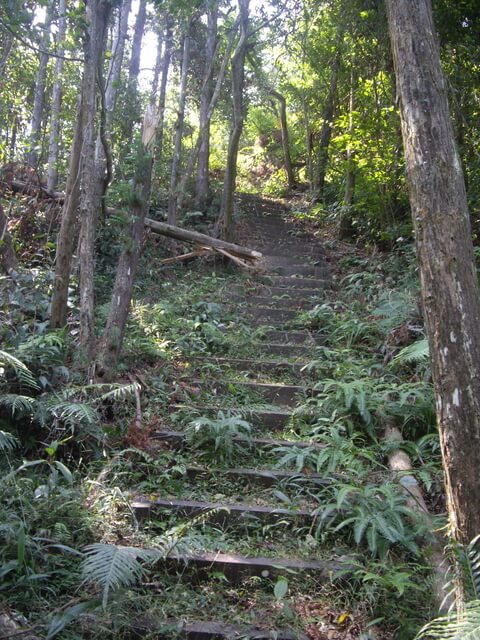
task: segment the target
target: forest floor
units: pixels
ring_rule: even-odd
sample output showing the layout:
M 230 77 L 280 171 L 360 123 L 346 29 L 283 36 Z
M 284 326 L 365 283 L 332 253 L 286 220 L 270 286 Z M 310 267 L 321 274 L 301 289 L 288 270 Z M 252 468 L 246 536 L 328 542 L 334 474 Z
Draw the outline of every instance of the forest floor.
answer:
M 102 395 L 95 409 L 102 434 L 94 448 L 87 420 L 74 426 L 61 414 L 46 439 L 50 476 L 43 491 L 32 476 L 14 482 L 14 494 L 2 496 L 5 519 L 22 524 L 25 548 L 19 565 L 19 545 L 4 553 L 8 611 L 21 612 L 35 629 L 43 627 L 41 608 L 53 609 L 48 636 L 69 638 L 259 638 L 329 640 L 412 638 L 433 612 L 428 554 L 431 532 L 409 506 L 398 475 L 388 469 L 388 458 L 396 446 L 381 437 L 386 422 L 393 420 L 402 430 L 415 475 L 428 491 L 428 503 L 434 513 L 442 512 L 441 477 L 430 380 L 418 309 L 416 279 L 409 249 L 383 256 L 368 256 L 278 201 L 243 195 L 239 200 L 241 241 L 265 254 L 260 272 L 241 274 L 220 263 L 199 263 L 158 271 L 150 253 L 143 265 L 128 329 L 120 382 L 131 389 L 131 399 L 114 389 Z M 104 453 L 75 474 L 75 487 L 59 478 L 79 455 L 91 458 L 100 443 Z M 73 400 L 84 408 L 89 391 L 84 386 Z M 84 556 L 75 558 L 75 550 L 91 543 Z M 21 588 L 32 591 L 28 608 Z M 36 502 L 26 502 L 27 491 L 34 491 Z M 78 440 L 72 449 L 70 432 Z

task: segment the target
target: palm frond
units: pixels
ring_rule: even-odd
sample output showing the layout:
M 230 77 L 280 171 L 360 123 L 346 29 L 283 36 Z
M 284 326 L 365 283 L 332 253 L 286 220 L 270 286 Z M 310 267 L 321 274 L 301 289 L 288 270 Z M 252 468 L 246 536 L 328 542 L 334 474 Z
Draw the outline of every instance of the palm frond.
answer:
M 30 370 L 28 368 L 21 360 L 3 350 L 0 350 L 0 378 L 2 375 L 2 367 L 9 367 L 13 369 L 21 383 L 30 388 L 35 389 L 39 389 L 39 386 Z
M 11 434 L 7 432 L 0 430 L 0 451 L 7 453 L 11 451 L 19 445 L 19 442 L 17 438 Z
M 0 396 L 0 406 L 4 407 L 8 410 L 12 417 L 16 415 L 17 417 L 28 416 L 32 415 L 34 411 L 36 402 L 34 398 L 27 396 L 16 394 L 4 394 Z
M 415 640 L 422 640 L 432 638 L 439 640 L 480 640 L 480 600 L 475 600 L 466 604 L 464 610 L 460 613 L 455 613 L 437 618 L 423 627 L 417 635 Z
M 430 355 L 428 341 L 425 337 L 400 350 L 393 358 L 393 362 L 397 364 L 415 363 L 428 361 Z
M 159 556 L 159 552 L 140 548 L 98 543 L 86 546 L 85 551 L 85 558 L 82 564 L 82 574 L 85 582 L 94 583 L 102 588 L 102 603 L 105 609 L 110 592 L 116 589 L 134 584 L 144 575 L 144 568 L 141 561 L 151 561 Z

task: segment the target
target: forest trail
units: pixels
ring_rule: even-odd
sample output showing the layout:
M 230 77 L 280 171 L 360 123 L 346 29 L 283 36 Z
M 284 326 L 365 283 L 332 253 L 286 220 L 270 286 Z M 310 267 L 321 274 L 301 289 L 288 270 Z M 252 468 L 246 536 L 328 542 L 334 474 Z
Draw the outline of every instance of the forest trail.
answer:
M 318 474 L 275 470 L 275 456 L 296 452 L 312 444 L 295 435 L 291 417 L 296 405 L 315 393 L 309 382 L 309 373 L 304 369 L 305 359 L 322 340 L 321 335 L 295 328 L 295 319 L 300 312 L 311 308 L 329 281 L 329 268 L 318 240 L 287 220 L 288 210 L 281 202 L 245 195 L 241 197 L 240 204 L 250 231 L 249 244 L 264 253 L 267 269 L 247 296 L 234 296 L 235 310 L 247 320 L 253 334 L 264 328 L 263 341 L 251 345 L 251 357 L 204 357 L 201 365 L 215 364 L 227 373 L 221 378 L 198 381 L 198 386 L 208 384 L 213 400 L 207 410 L 214 414 L 219 400 L 233 394 L 239 404 L 232 403 L 229 414 L 248 419 L 254 424 L 249 458 L 242 459 L 242 464 L 216 468 L 187 467 L 186 471 L 195 499 L 177 499 L 152 496 L 139 498 L 133 505 L 139 520 L 146 524 L 168 513 L 187 518 L 214 509 L 208 520 L 209 525 L 227 528 L 233 526 L 247 537 L 250 527 L 256 528 L 254 549 L 241 554 L 223 545 L 184 554 L 170 554 L 165 566 L 189 585 L 203 585 L 220 580 L 222 592 L 228 593 L 228 584 L 243 584 L 247 592 L 257 582 L 266 592 L 263 609 L 247 611 L 252 625 L 239 625 L 205 619 L 206 611 L 199 612 L 199 619 L 180 623 L 181 636 L 167 633 L 155 637 L 216 638 L 274 638 L 281 640 L 312 637 L 291 629 L 271 629 L 270 612 L 282 606 L 289 579 L 312 580 L 311 585 L 320 588 L 342 564 L 338 558 L 323 557 L 318 547 L 308 556 L 289 555 L 285 541 L 302 527 L 304 531 L 316 523 L 315 506 L 307 499 L 285 505 L 265 504 L 265 495 L 278 500 L 292 483 L 307 488 L 307 494 L 326 481 Z M 189 450 L 183 431 L 161 431 L 156 434 L 169 448 Z M 236 607 L 245 608 L 245 594 L 237 604 L 231 595 L 227 598 L 231 622 L 240 618 Z M 241 379 L 228 380 L 228 371 L 238 371 Z M 179 620 L 171 620 L 171 633 L 179 627 Z M 204 498 L 205 487 L 213 495 L 209 501 Z M 234 492 L 236 499 L 229 500 L 227 494 Z M 203 489 L 195 491 L 198 482 L 203 483 Z M 270 465 L 262 466 L 262 460 L 270 461 Z

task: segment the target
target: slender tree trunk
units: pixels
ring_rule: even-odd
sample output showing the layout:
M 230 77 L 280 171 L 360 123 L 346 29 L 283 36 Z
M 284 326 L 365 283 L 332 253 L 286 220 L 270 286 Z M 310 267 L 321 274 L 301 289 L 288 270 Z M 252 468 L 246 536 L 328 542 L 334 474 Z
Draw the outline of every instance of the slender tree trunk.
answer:
M 165 21 L 164 42 L 164 52 L 163 56 L 159 94 L 157 111 L 158 115 L 158 122 L 156 138 L 156 156 L 159 162 L 162 163 L 163 153 L 163 145 L 164 123 L 166 93 L 171 57 L 173 36 L 172 35 L 172 21 L 170 16 L 166 15 Z
M 54 282 L 51 307 L 50 328 L 60 328 L 66 324 L 68 309 L 68 291 L 74 247 L 78 229 L 77 215 L 80 191 L 80 176 L 82 161 L 84 115 L 82 94 L 86 79 L 85 74 L 82 83 L 82 89 L 77 110 L 77 116 L 70 156 L 68 173 L 60 228 L 57 239 Z
M 232 86 L 233 108 L 233 119 L 228 148 L 219 222 L 223 227 L 223 236 L 226 241 L 232 242 L 234 235 L 233 206 L 237 167 L 238 148 L 245 115 L 245 107 L 243 98 L 244 80 L 244 63 L 248 45 L 249 27 L 249 0 L 238 0 L 240 20 L 240 37 L 232 59 Z
M 39 66 L 36 79 L 34 96 L 33 111 L 31 123 L 31 130 L 29 142 L 29 149 L 27 159 L 28 164 L 32 167 L 36 169 L 39 161 L 39 147 L 41 135 L 45 98 L 45 93 L 47 69 L 49 58 L 48 53 L 40 53 L 39 62 Z M 50 36 L 50 29 L 55 5 L 54 0 L 51 1 L 47 8 L 42 41 L 42 48 L 45 52 L 49 48 Z
M 93 0 L 87 7 L 87 17 L 89 25 L 89 43 L 86 54 L 85 65 L 85 91 L 83 97 L 84 129 L 83 150 L 83 161 L 81 178 L 80 214 L 81 222 L 79 252 L 80 272 L 79 286 L 80 302 L 80 325 L 79 338 L 88 359 L 93 356 L 95 345 L 94 318 L 94 247 L 98 215 L 98 200 L 95 180 L 96 174 L 95 149 L 97 81 L 101 75 L 107 25 L 112 6 L 109 0 Z
M 116 270 L 116 276 L 111 298 L 110 309 L 105 329 L 100 340 L 96 364 L 96 373 L 98 377 L 105 379 L 110 378 L 117 365 L 123 341 L 138 264 L 140 257 L 145 217 L 148 210 L 150 195 L 153 158 L 150 147 L 156 136 L 155 129 L 158 123 L 158 116 L 150 106 L 145 116 L 142 134 L 142 140 L 139 145 L 133 189 L 132 221 L 130 225 L 128 241 L 120 255 Z
M 317 154 L 317 163 L 314 175 L 314 198 L 317 202 L 323 199 L 325 182 L 325 178 L 328 166 L 328 153 L 332 132 L 332 125 L 335 109 L 339 71 L 341 63 L 343 38 L 344 34 L 342 28 L 338 35 L 335 56 L 332 64 L 329 88 L 328 94 L 323 108 L 322 117 L 322 124 L 319 138 Z
M 279 102 L 279 111 L 284 159 L 284 166 L 287 177 L 288 184 L 288 188 L 291 189 L 295 186 L 295 181 L 290 153 L 288 128 L 286 110 L 286 100 L 284 96 L 278 92 L 272 89 L 269 93 Z
M 120 79 L 121 69 L 124 56 L 125 44 L 128 31 L 128 21 L 131 5 L 131 0 L 124 0 L 120 9 L 120 14 L 112 49 L 112 57 L 110 61 L 107 78 L 107 84 L 103 90 L 102 78 L 99 78 L 101 103 L 101 116 L 95 148 L 95 187 L 97 206 L 102 212 L 102 218 L 105 212 L 105 195 L 112 176 L 111 137 L 111 128 Z
M 4 212 L 2 205 L 0 203 L 0 266 L 2 271 L 7 274 L 16 269 L 17 261 L 13 246 L 12 240 L 7 228 L 8 220 Z
M 352 222 L 352 210 L 354 195 L 356 174 L 355 172 L 354 151 L 349 144 L 346 153 L 346 163 L 345 186 L 343 205 L 344 205 L 340 220 L 339 233 L 339 238 L 344 239 L 351 238 L 353 233 Z M 355 79 L 354 72 L 352 67 L 350 78 L 349 105 L 349 119 L 348 130 L 349 138 L 351 141 L 354 131 L 354 126 L 353 111 L 354 113 Z
M 175 127 L 175 134 L 174 149 L 171 170 L 168 205 L 168 216 L 167 220 L 169 224 L 175 225 L 177 216 L 177 198 L 178 194 L 177 189 L 178 175 L 180 164 L 184 122 L 187 87 L 187 75 L 189 63 L 191 38 L 190 32 L 193 20 L 191 17 L 187 25 L 184 39 L 180 87 L 178 102 L 178 110 L 177 119 Z
M 162 64 L 165 53 L 165 45 L 163 37 L 163 30 L 159 27 L 157 34 L 157 53 L 155 65 L 154 70 L 154 74 L 152 82 L 152 88 L 151 93 L 155 96 L 158 90 L 158 86 L 162 69 Z
M 0 43 L 0 79 L 4 77 L 8 59 L 13 43 L 13 35 L 7 31 L 2 27 L 0 27 L 0 34 L 1 38 Z
M 422 294 L 427 333 L 431 351 L 438 423 L 444 468 L 451 532 L 457 540 L 466 543 L 480 532 L 480 359 L 480 295 L 474 261 L 469 214 L 462 172 L 449 113 L 446 85 L 442 72 L 430 0 L 387 0 L 387 11 L 401 111 L 402 130 L 412 213 L 419 262 Z
M 236 33 L 238 28 L 239 21 L 236 21 L 232 28 L 219 72 L 216 81 L 215 88 L 211 97 L 205 116 L 204 124 L 209 128 L 210 123 L 220 94 L 226 70 L 232 51 Z M 187 183 L 193 171 L 196 160 L 199 156 L 204 138 L 201 127 L 196 142 L 196 143 L 190 154 L 187 164 L 177 189 L 177 209 L 182 209 L 183 197 L 186 191 Z
M 313 191 L 313 172 L 312 149 L 312 133 L 310 121 L 309 106 L 305 98 L 302 96 L 303 117 L 305 132 L 306 163 L 306 175 L 310 191 Z
M 198 153 L 198 163 L 196 180 L 195 199 L 195 207 L 202 211 L 206 208 L 209 190 L 209 167 L 210 145 L 210 118 L 208 118 L 208 113 L 210 104 L 214 90 L 213 75 L 213 64 L 215 55 L 217 40 L 218 0 L 211 0 L 208 6 L 207 38 L 205 52 L 205 70 L 204 79 L 201 96 L 199 120 L 199 126 L 201 138 L 200 147 Z
M 57 47 L 56 51 L 59 56 L 55 62 L 54 81 L 52 91 L 51 114 L 48 151 L 47 168 L 47 190 L 52 193 L 56 190 L 58 182 L 58 173 L 57 168 L 59 144 L 60 113 L 62 94 L 62 78 L 64 63 L 63 57 L 64 51 L 64 45 L 66 34 L 66 0 L 59 0 L 58 12 L 59 16 L 57 42 Z
M 123 133 L 124 139 L 131 140 L 134 126 L 141 116 L 140 109 L 138 102 L 138 91 L 137 87 L 140 64 L 141 46 L 145 28 L 146 16 L 146 0 L 140 0 L 136 18 L 132 43 L 132 50 L 129 65 L 128 76 L 127 97 L 130 114 L 126 119 L 124 126 Z

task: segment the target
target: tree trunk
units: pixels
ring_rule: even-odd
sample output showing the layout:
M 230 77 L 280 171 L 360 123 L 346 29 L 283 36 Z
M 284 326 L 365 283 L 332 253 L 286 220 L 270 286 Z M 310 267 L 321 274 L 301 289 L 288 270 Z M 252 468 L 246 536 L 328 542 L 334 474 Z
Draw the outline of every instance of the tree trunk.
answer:
M 85 73 L 82 82 L 82 89 L 77 110 L 77 116 L 69 163 L 68 173 L 60 229 L 57 236 L 56 250 L 55 271 L 51 308 L 50 323 L 50 328 L 59 328 L 66 325 L 68 309 L 68 290 L 74 246 L 78 228 L 77 214 L 80 191 L 80 174 L 82 162 L 83 132 L 83 102 L 82 97 L 85 80 Z
M 138 100 L 138 92 L 137 88 L 140 65 L 141 46 L 144 33 L 146 18 L 146 0 L 140 0 L 136 18 L 132 43 L 132 50 L 129 64 L 127 92 L 127 100 L 129 111 L 130 112 L 126 119 L 123 130 L 123 138 L 130 141 L 132 137 L 133 130 L 135 123 L 141 115 Z
M 1 44 L 0 49 L 0 78 L 4 78 L 7 63 L 13 43 L 13 35 L 2 27 L 0 27 Z
M 245 106 L 243 101 L 244 77 L 244 63 L 248 45 L 249 9 L 249 0 L 238 0 L 240 20 L 240 37 L 232 59 L 232 87 L 233 109 L 233 121 L 229 141 L 219 221 L 223 228 L 223 236 L 226 241 L 231 242 L 234 236 L 233 209 L 233 202 L 236 179 L 238 150 L 245 114 Z
M 16 269 L 17 265 L 17 261 L 13 246 L 12 240 L 7 228 L 8 220 L 4 212 L 2 205 L 0 203 L 0 266 L 2 271 L 7 274 Z
M 144 130 L 138 153 L 133 189 L 133 196 L 132 219 L 128 236 L 128 241 L 120 255 L 117 265 L 116 274 L 106 326 L 99 343 L 96 365 L 96 376 L 105 379 L 109 379 L 116 368 L 122 345 L 129 312 L 132 293 L 140 256 L 145 217 L 149 205 L 152 170 L 152 155 L 148 148 L 149 142 L 144 138 L 146 127 L 144 122 Z
M 279 111 L 284 159 L 284 166 L 287 177 L 288 187 L 291 190 L 295 185 L 295 181 L 291 159 L 290 153 L 288 129 L 286 111 L 286 100 L 284 96 L 278 92 L 272 89 L 270 93 L 279 103 Z
M 190 32 L 193 20 L 192 17 L 187 23 L 183 46 L 183 51 L 180 87 L 178 102 L 178 110 L 177 119 L 175 127 L 175 134 L 174 149 L 171 170 L 168 205 L 168 216 L 167 220 L 169 224 L 175 225 L 177 214 L 177 191 L 178 175 L 180 163 L 183 133 L 185 110 L 187 86 L 187 75 L 189 63 L 191 38 Z
M 313 172 L 312 149 L 312 134 L 310 122 L 309 107 L 308 103 L 304 96 L 302 96 L 303 117 L 305 132 L 306 163 L 306 175 L 310 191 L 313 191 Z
M 59 56 L 55 62 L 54 81 L 52 91 L 51 114 L 47 166 L 47 190 L 52 193 L 56 190 L 58 182 L 58 173 L 57 168 L 59 143 L 60 113 L 62 93 L 62 78 L 64 63 L 63 57 L 66 32 L 66 0 L 59 0 L 58 12 L 59 16 L 57 42 L 57 47 L 56 51 Z
M 163 153 L 163 145 L 164 123 L 166 92 L 171 57 L 172 45 L 172 22 L 170 16 L 166 15 L 165 19 L 164 42 L 164 49 L 161 74 L 160 86 L 157 112 L 158 116 L 158 121 L 156 139 L 156 158 L 161 164 Z
M 467 543 L 480 532 L 480 356 L 480 295 L 474 263 L 470 223 L 463 176 L 450 119 L 445 81 L 442 72 L 430 0 L 387 0 L 387 11 L 401 111 L 402 130 L 412 213 L 419 262 L 423 304 L 428 338 L 431 351 L 438 423 L 442 452 L 451 532 L 459 542 Z
M 205 72 L 201 96 L 199 120 L 199 127 L 201 139 L 198 155 L 198 163 L 196 180 L 195 199 L 195 207 L 199 210 L 204 211 L 207 204 L 209 189 L 209 167 L 210 145 L 210 118 L 208 118 L 208 112 L 214 89 L 213 80 L 213 65 L 217 41 L 218 4 L 218 0 L 211 0 L 208 6 L 207 38 L 205 52 Z
M 353 234 L 352 217 L 352 209 L 354 196 L 356 175 L 355 170 L 354 151 L 349 144 L 346 153 L 346 163 L 345 186 L 343 205 L 343 210 L 341 214 L 339 230 L 339 238 L 342 240 L 351 238 Z M 348 129 L 349 139 L 352 140 L 354 129 L 354 122 L 353 117 L 354 107 L 355 79 L 352 65 L 350 80 L 349 103 L 349 120 Z
M 238 28 L 238 20 L 233 25 L 230 35 L 219 72 L 216 81 L 215 88 L 211 97 L 205 116 L 204 125 L 209 129 L 214 110 L 220 95 L 225 74 L 232 50 L 236 33 Z M 195 163 L 199 155 L 204 139 L 202 126 L 200 128 L 199 133 L 194 147 L 191 152 L 181 179 L 177 189 L 177 209 L 181 209 L 188 180 L 193 171 Z M 207 188 L 207 196 L 208 194 L 208 186 Z
M 45 99 L 45 93 L 47 69 L 49 58 L 48 53 L 39 53 L 39 65 L 35 85 L 33 109 L 27 161 L 30 166 L 36 169 L 38 165 L 39 157 L 39 146 L 40 142 Z M 44 32 L 41 44 L 43 50 L 47 51 L 49 47 L 50 37 L 50 29 L 55 3 L 51 0 L 47 8 L 44 27 Z
M 94 321 L 94 248 L 98 215 L 98 198 L 95 179 L 96 174 L 95 150 L 97 79 L 101 77 L 106 31 L 112 5 L 110 1 L 102 0 L 94 0 L 86 6 L 89 26 L 89 40 L 85 60 L 85 79 L 83 99 L 84 126 L 83 159 L 81 178 L 80 214 L 81 222 L 79 250 L 80 274 L 79 284 L 80 304 L 80 324 L 79 339 L 88 359 L 93 356 L 95 344 Z
M 328 94 L 323 108 L 322 117 L 322 124 L 319 138 L 317 154 L 317 163 L 314 175 L 314 200 L 321 201 L 324 195 L 325 178 L 328 166 L 328 151 L 332 133 L 332 122 L 334 117 L 338 80 L 338 75 L 341 63 L 343 38 L 344 34 L 342 28 L 337 37 L 336 51 L 332 65 Z

